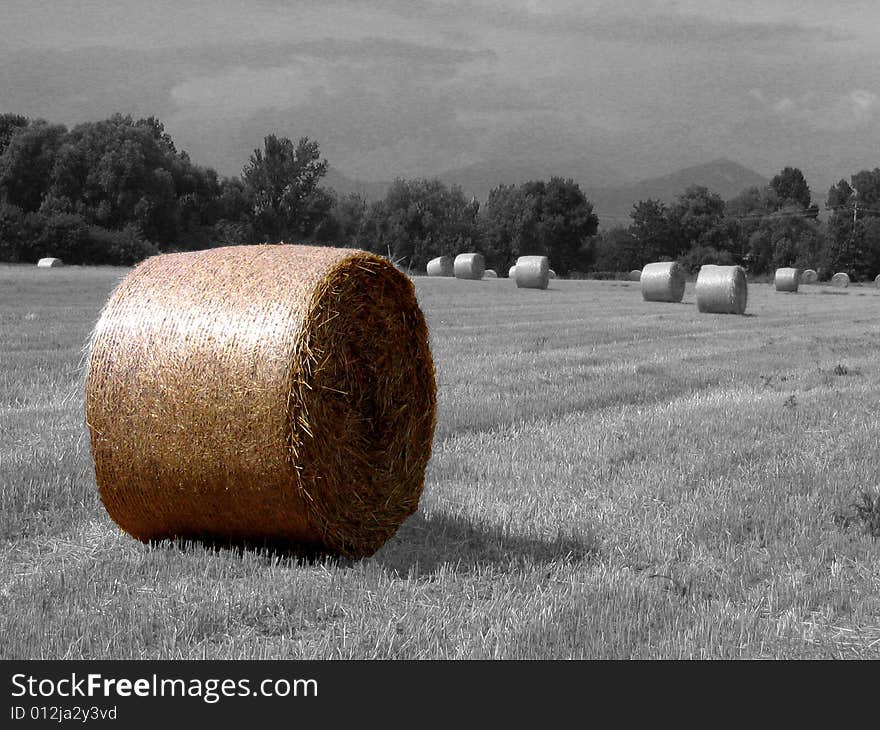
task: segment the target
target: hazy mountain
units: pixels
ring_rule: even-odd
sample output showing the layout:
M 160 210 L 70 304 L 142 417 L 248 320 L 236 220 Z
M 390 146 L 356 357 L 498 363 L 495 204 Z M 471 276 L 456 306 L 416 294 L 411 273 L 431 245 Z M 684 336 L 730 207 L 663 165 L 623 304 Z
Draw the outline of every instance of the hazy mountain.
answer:
M 600 218 L 600 225 L 604 228 L 619 224 L 628 225 L 631 221 L 629 214 L 634 203 L 651 198 L 670 203 L 690 185 L 701 185 L 718 194 L 725 200 L 732 198 L 746 188 L 752 186 L 762 187 L 769 183 L 769 179 L 735 162 L 721 158 L 708 163 L 683 169 L 670 174 L 645 180 L 632 184 L 618 187 L 596 186 L 583 182 L 581 186 Z
M 548 179 L 553 175 L 576 179 L 600 218 L 600 225 L 604 228 L 620 223 L 626 225 L 630 222 L 629 214 L 636 201 L 654 198 L 669 203 L 690 185 L 703 185 L 726 200 L 733 197 L 749 186 L 764 186 L 770 182 L 767 178 L 735 162 L 722 158 L 700 165 L 687 168 L 662 176 L 627 184 L 616 184 L 614 172 L 595 163 L 584 161 L 572 161 L 552 166 L 548 164 L 541 165 L 482 163 L 442 173 L 437 176 L 447 184 L 458 184 L 468 197 L 475 196 L 485 203 L 489 191 L 500 184 L 515 184 L 534 179 Z M 332 167 L 324 178 L 323 185 L 334 189 L 340 196 L 355 192 L 370 201 L 382 198 L 391 182 L 351 180 Z

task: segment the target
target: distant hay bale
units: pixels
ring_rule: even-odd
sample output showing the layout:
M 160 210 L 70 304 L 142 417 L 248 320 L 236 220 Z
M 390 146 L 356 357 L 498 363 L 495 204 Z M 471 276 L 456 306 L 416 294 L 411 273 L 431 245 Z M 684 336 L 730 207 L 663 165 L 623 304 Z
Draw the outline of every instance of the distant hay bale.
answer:
M 508 272 L 508 276 L 511 280 L 515 278 L 516 265 L 514 265 L 509 268 Z
M 42 268 L 52 268 L 64 266 L 63 265 L 62 259 L 51 257 L 40 258 L 37 263 L 37 267 Z
M 818 275 L 816 271 L 812 269 L 807 269 L 802 272 L 800 279 L 800 283 L 805 284 L 811 284 L 815 283 L 818 279 Z
M 109 296 L 92 336 L 85 393 L 86 414 L 98 488 L 104 507 L 121 528 L 140 540 L 184 538 L 289 544 L 356 557 L 367 556 L 379 548 L 418 507 L 435 427 L 436 385 L 427 327 L 411 281 L 384 258 L 358 250 L 292 245 L 253 245 L 153 256 L 134 268 Z
M 486 269 L 483 275 L 483 278 L 498 278 L 498 276 L 496 272 L 492 269 Z
M 800 279 L 800 270 L 796 268 L 778 268 L 775 273 L 774 282 L 776 291 L 783 292 L 797 292 Z
M 640 281 L 642 272 L 643 271 L 636 269 L 629 271 L 629 280 L 636 282 Z
M 527 288 L 546 289 L 549 282 L 549 260 L 547 256 L 532 255 L 527 256 L 520 256 L 517 260 L 515 267 L 515 280 L 517 288 Z
M 681 302 L 685 291 L 686 277 L 683 267 L 675 261 L 650 263 L 644 266 L 640 274 L 641 292 L 645 301 L 664 302 Z
M 548 275 L 549 279 L 555 279 L 558 277 L 557 276 L 556 272 L 552 269 L 548 269 Z
M 747 303 L 747 281 L 744 269 L 740 266 L 705 265 L 700 268 L 695 285 L 695 293 L 698 311 L 715 313 L 744 314 Z
M 839 272 L 834 274 L 831 280 L 831 286 L 847 288 L 850 284 L 850 278 L 848 274 L 844 272 Z
M 427 275 L 434 277 L 454 277 L 454 264 L 452 256 L 440 256 L 429 261 L 426 267 Z
M 875 287 L 880 287 L 880 275 L 877 275 L 874 280 L 874 283 Z
M 478 253 L 464 253 L 456 256 L 454 260 L 454 277 L 461 279 L 482 279 L 485 269 L 485 264 L 484 257 Z

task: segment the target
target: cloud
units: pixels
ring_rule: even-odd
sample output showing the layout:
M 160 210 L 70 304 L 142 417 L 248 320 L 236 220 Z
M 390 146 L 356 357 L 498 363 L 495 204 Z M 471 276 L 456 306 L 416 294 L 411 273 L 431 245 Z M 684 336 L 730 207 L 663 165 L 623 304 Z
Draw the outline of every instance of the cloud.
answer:
M 846 132 L 866 127 L 880 117 L 880 97 L 872 91 L 863 89 L 853 89 L 843 94 L 829 95 L 821 95 L 811 91 L 794 98 L 785 96 L 769 102 L 763 95 L 751 95 L 765 104 L 770 111 L 780 119 L 789 122 L 797 122 L 813 129 L 832 132 Z

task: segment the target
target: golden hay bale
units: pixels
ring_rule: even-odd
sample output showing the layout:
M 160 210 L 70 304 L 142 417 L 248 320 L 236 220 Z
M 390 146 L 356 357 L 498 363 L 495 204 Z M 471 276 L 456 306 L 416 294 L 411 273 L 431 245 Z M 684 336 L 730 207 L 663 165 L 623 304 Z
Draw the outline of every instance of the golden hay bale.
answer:
M 508 273 L 508 278 L 513 279 L 515 278 L 516 265 L 514 265 L 509 268 Z
M 848 287 L 850 283 L 850 278 L 848 274 L 844 272 L 839 272 L 834 274 L 831 280 L 831 284 L 836 287 Z
M 695 285 L 695 294 L 698 311 L 716 313 L 744 314 L 747 303 L 747 281 L 744 269 L 740 266 L 705 265 L 700 268 Z
M 807 269 L 802 272 L 800 279 L 800 283 L 805 284 L 811 284 L 815 283 L 818 279 L 818 275 L 816 271 L 812 269 Z
M 134 268 L 110 295 L 93 333 L 86 386 L 86 414 L 98 488 L 107 512 L 124 530 L 142 541 L 177 537 L 285 543 L 357 557 L 372 554 L 417 509 L 432 444 L 436 411 L 435 374 L 426 324 L 410 280 L 385 259 L 359 250 L 291 245 L 253 245 L 153 256 Z
M 464 253 L 456 256 L 454 263 L 454 277 L 461 279 L 482 279 L 485 269 L 485 264 L 484 257 L 478 253 Z
M 666 302 L 681 302 L 685 291 L 686 275 L 682 266 L 675 261 L 650 263 L 643 267 L 640 277 L 642 295 L 645 301 Z
M 636 269 L 629 271 L 629 280 L 637 282 L 640 281 L 642 272 L 643 271 Z
M 497 273 L 492 269 L 486 269 L 483 274 L 483 278 L 498 278 Z
M 777 268 L 774 279 L 775 290 L 782 292 L 797 292 L 800 279 L 800 270 L 796 268 Z
M 546 289 L 549 282 L 549 260 L 547 256 L 532 255 L 527 256 L 520 256 L 517 260 L 515 267 L 515 280 L 517 288 L 529 288 Z
M 429 261 L 426 267 L 427 275 L 435 277 L 454 277 L 454 263 L 451 256 L 440 256 Z
M 548 275 L 549 279 L 556 279 L 557 277 L 556 272 L 552 269 L 548 269 Z
M 46 257 L 38 260 L 37 267 L 42 268 L 51 268 L 63 266 L 63 263 L 60 259 L 52 257 Z

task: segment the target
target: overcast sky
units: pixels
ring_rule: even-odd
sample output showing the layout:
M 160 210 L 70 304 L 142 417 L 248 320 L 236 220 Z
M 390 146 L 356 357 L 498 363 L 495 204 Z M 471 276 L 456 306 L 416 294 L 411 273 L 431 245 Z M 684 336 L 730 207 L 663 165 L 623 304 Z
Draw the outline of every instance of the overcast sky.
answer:
M 645 178 L 725 156 L 770 177 L 786 165 L 801 167 L 822 202 L 828 185 L 859 170 L 880 166 L 880 4 L 872 0 L 831 1 L 813 0 L 616 0 L 612 2 L 451 0 L 0 0 L 0 110 L 72 125 L 119 112 L 160 117 L 177 143 L 199 163 L 235 175 L 266 133 L 317 139 L 328 162 L 349 176 L 374 180 L 436 173 L 487 159 L 530 160 L 574 155 L 593 159 L 608 183 Z

